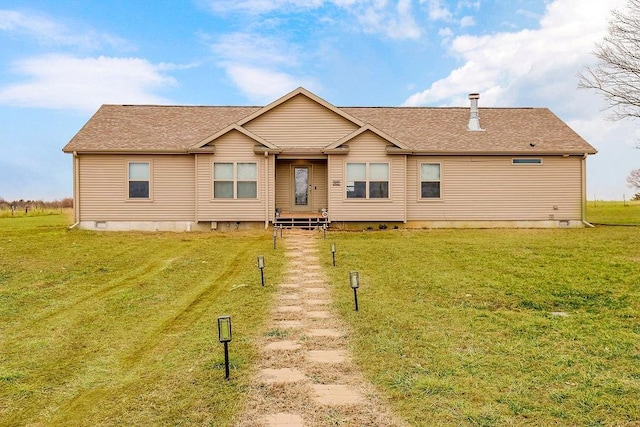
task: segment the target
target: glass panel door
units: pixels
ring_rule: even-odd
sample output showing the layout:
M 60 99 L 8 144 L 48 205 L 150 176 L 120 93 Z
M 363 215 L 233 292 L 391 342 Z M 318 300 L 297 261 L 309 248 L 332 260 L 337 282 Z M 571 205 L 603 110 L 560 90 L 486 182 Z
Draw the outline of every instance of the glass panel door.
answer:
M 294 180 L 293 209 L 299 211 L 304 211 L 309 210 L 310 204 L 310 166 L 294 166 L 294 172 L 293 176 Z

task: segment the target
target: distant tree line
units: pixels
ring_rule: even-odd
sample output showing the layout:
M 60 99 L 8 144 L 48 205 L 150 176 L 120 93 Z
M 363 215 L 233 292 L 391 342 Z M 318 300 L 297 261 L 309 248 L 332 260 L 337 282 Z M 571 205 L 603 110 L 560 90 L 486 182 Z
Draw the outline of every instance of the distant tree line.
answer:
M 52 209 L 58 209 L 73 208 L 73 198 L 64 198 L 60 200 L 47 201 L 39 200 L 29 200 L 19 199 L 21 200 L 8 201 L 1 197 L 0 198 L 0 210 L 20 211 L 26 213 L 30 211 Z

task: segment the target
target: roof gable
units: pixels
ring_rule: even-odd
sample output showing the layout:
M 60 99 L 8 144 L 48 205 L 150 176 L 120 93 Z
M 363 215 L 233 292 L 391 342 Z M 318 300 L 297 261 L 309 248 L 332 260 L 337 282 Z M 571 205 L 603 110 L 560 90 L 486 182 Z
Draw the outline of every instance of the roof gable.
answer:
M 365 125 L 360 120 L 336 107 L 328 102 L 302 87 L 299 87 L 294 90 L 250 115 L 239 121 L 238 124 L 242 126 L 283 104 L 295 97 L 301 95 L 306 97 L 331 111 L 358 126 Z
M 197 151 L 198 149 L 202 149 L 207 146 L 215 145 L 215 141 L 225 135 L 231 132 L 236 131 L 241 133 L 265 147 L 266 149 L 274 151 L 279 151 L 279 147 L 272 144 L 259 136 L 240 126 L 234 123 L 206 138 L 190 147 L 190 151 Z
M 383 139 L 391 143 L 398 150 L 402 150 L 411 151 L 410 147 L 391 136 L 377 129 L 370 124 L 366 124 L 353 132 L 349 134 L 337 141 L 325 147 L 325 152 L 330 152 L 333 150 L 339 149 L 342 145 L 347 143 L 367 131 L 371 132 Z
M 260 114 L 253 114 L 254 118 L 247 117 L 237 124 L 279 147 L 285 152 L 293 153 L 306 152 L 313 152 L 320 154 L 326 146 L 333 143 L 362 126 L 361 122 L 355 123 L 351 116 L 345 114 L 335 107 L 321 103 L 311 98 L 303 91 L 293 95 L 278 103 L 270 108 L 262 110 Z

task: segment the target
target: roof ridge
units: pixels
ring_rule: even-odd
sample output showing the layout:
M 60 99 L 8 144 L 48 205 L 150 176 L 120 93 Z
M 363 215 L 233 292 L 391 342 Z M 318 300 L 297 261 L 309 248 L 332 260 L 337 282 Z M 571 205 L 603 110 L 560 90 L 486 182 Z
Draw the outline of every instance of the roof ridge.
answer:
M 132 107 L 147 108 L 151 107 L 166 108 L 253 108 L 257 109 L 264 108 L 264 106 L 254 105 L 209 105 L 165 104 L 102 104 L 103 107 Z M 455 110 L 468 110 L 470 107 L 456 106 L 382 106 L 335 106 L 340 109 L 348 108 L 355 109 L 394 109 L 409 110 L 413 109 L 418 110 L 425 110 L 429 109 L 440 110 L 448 109 Z M 549 109 L 546 107 L 481 107 L 478 109 L 490 110 L 488 109 L 497 110 L 533 109 Z

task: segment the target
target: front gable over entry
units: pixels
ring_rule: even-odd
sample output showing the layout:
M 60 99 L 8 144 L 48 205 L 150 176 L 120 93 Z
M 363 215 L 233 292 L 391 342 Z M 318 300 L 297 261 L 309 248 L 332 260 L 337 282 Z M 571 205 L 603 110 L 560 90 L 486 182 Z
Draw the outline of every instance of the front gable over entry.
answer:
M 348 143 L 355 140 L 362 135 L 369 132 L 391 144 L 387 146 L 386 150 L 388 154 L 407 154 L 411 153 L 410 147 L 393 137 L 383 132 L 368 124 L 367 124 L 324 148 L 324 152 L 328 154 L 335 154 L 348 153 L 349 151 Z
M 191 153 L 214 153 L 215 141 L 233 132 L 238 132 L 254 141 L 257 145 L 253 148 L 255 152 L 260 152 L 279 153 L 280 149 L 276 146 L 270 143 L 269 142 L 236 124 L 232 124 L 218 132 L 206 138 L 193 146 L 189 151 Z
M 283 149 L 283 152 L 302 149 L 315 150 L 319 153 L 327 146 L 360 128 L 365 124 L 302 88 L 299 88 L 282 98 L 247 117 L 238 123 L 244 128 L 277 146 Z

